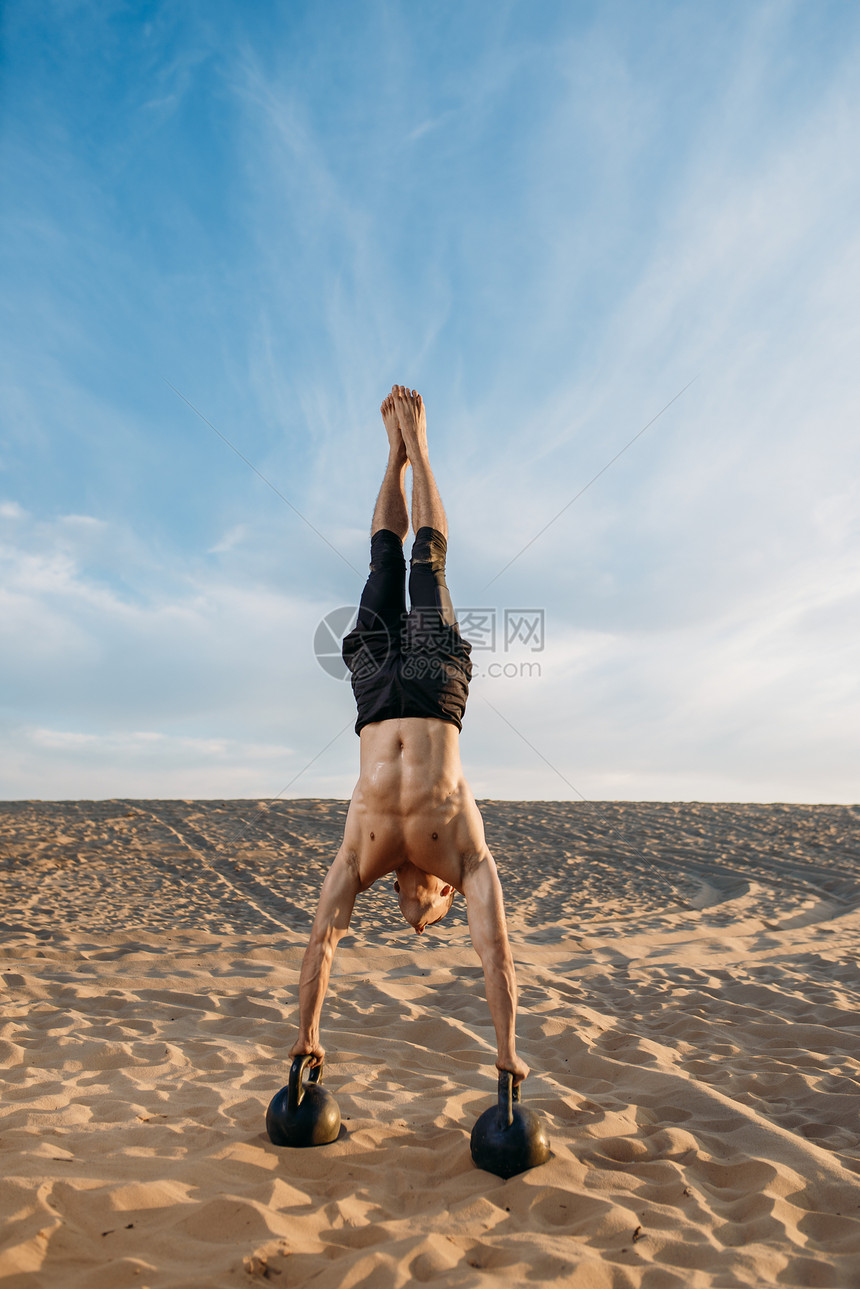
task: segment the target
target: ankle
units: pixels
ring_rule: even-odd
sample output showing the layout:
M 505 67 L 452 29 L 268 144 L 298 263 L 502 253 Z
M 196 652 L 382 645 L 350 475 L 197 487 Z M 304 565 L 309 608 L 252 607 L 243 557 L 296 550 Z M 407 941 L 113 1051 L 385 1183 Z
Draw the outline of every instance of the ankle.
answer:
M 406 445 L 406 451 L 409 463 L 413 469 L 423 473 L 429 470 L 430 466 L 428 450 L 426 445 L 419 442 L 413 442 Z

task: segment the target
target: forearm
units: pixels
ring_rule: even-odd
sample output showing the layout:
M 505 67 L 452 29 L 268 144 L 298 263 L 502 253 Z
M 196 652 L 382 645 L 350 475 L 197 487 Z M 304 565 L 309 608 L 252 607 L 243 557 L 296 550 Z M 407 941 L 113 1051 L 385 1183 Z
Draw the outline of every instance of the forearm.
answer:
M 483 954 L 482 961 L 488 1005 L 496 1033 L 499 1065 L 503 1066 L 516 1060 L 515 1026 L 517 1003 L 517 984 L 512 956 L 508 945 Z
M 299 989 L 299 1038 L 297 1044 L 311 1048 L 319 1046 L 320 1022 L 323 1003 L 327 989 L 336 940 L 331 936 L 324 939 L 312 936 L 304 956 L 301 971 Z

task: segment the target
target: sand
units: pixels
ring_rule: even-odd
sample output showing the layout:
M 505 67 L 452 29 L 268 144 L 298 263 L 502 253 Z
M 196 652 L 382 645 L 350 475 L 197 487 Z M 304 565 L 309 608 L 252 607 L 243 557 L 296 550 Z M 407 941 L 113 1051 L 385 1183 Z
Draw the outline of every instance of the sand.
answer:
M 475 1169 L 469 1155 L 469 1129 L 495 1093 L 493 1034 L 462 908 L 455 907 L 448 926 L 417 938 L 399 918 L 387 885 L 362 896 L 334 967 L 324 1018 L 326 1084 L 339 1099 L 345 1130 L 336 1144 L 312 1150 L 278 1150 L 264 1136 L 265 1105 L 287 1076 L 300 962 L 320 882 L 341 835 L 345 803 L 307 800 L 280 803 L 140 801 L 0 803 L 0 857 L 3 1003 L 0 1024 L 0 1279 L 4 1288 L 102 1289 L 313 1284 L 321 1289 L 552 1284 L 588 1287 L 860 1286 L 860 811 L 857 807 L 481 802 L 503 881 L 521 992 L 519 1047 L 532 1069 L 524 1101 L 545 1118 L 554 1156 L 539 1168 L 506 1181 Z

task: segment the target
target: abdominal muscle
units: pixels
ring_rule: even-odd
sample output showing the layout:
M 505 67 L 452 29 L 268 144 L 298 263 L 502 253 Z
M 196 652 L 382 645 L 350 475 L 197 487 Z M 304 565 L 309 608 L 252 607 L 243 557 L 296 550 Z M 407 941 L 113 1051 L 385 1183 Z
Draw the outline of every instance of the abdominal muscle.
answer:
M 461 890 L 464 859 L 485 847 L 482 820 L 461 768 L 458 728 L 451 723 L 434 718 L 403 717 L 370 724 L 361 729 L 360 776 L 349 807 L 343 846 L 357 856 L 362 888 L 408 861 Z

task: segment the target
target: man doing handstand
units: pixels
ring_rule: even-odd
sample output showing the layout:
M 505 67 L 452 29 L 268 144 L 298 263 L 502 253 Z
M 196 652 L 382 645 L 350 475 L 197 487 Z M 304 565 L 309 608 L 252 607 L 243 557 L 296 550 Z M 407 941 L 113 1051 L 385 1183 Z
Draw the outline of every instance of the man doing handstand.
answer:
M 460 764 L 459 734 L 471 676 L 470 645 L 460 635 L 445 578 L 447 520 L 429 461 L 424 403 L 416 392 L 396 385 L 380 408 L 389 442 L 389 459 L 373 515 L 370 570 L 354 628 L 343 640 L 343 657 L 350 671 L 359 713 L 355 728 L 360 737 L 360 774 L 349 806 L 342 843 L 325 879 L 300 975 L 300 1034 L 289 1055 L 310 1054 L 321 1062 L 320 1018 L 334 951 L 348 928 L 356 895 L 392 872 L 402 915 L 418 934 L 444 917 L 458 892 L 465 896 L 471 940 L 482 964 L 489 1007 L 497 1037 L 497 1068 L 512 1072 L 518 1085 L 530 1072 L 515 1050 L 516 981 L 497 870 L 485 840 L 483 821 Z M 410 527 L 404 485 L 407 465 L 412 467 L 412 525 L 415 533 L 409 579 L 411 609 L 406 613 L 404 540 Z

